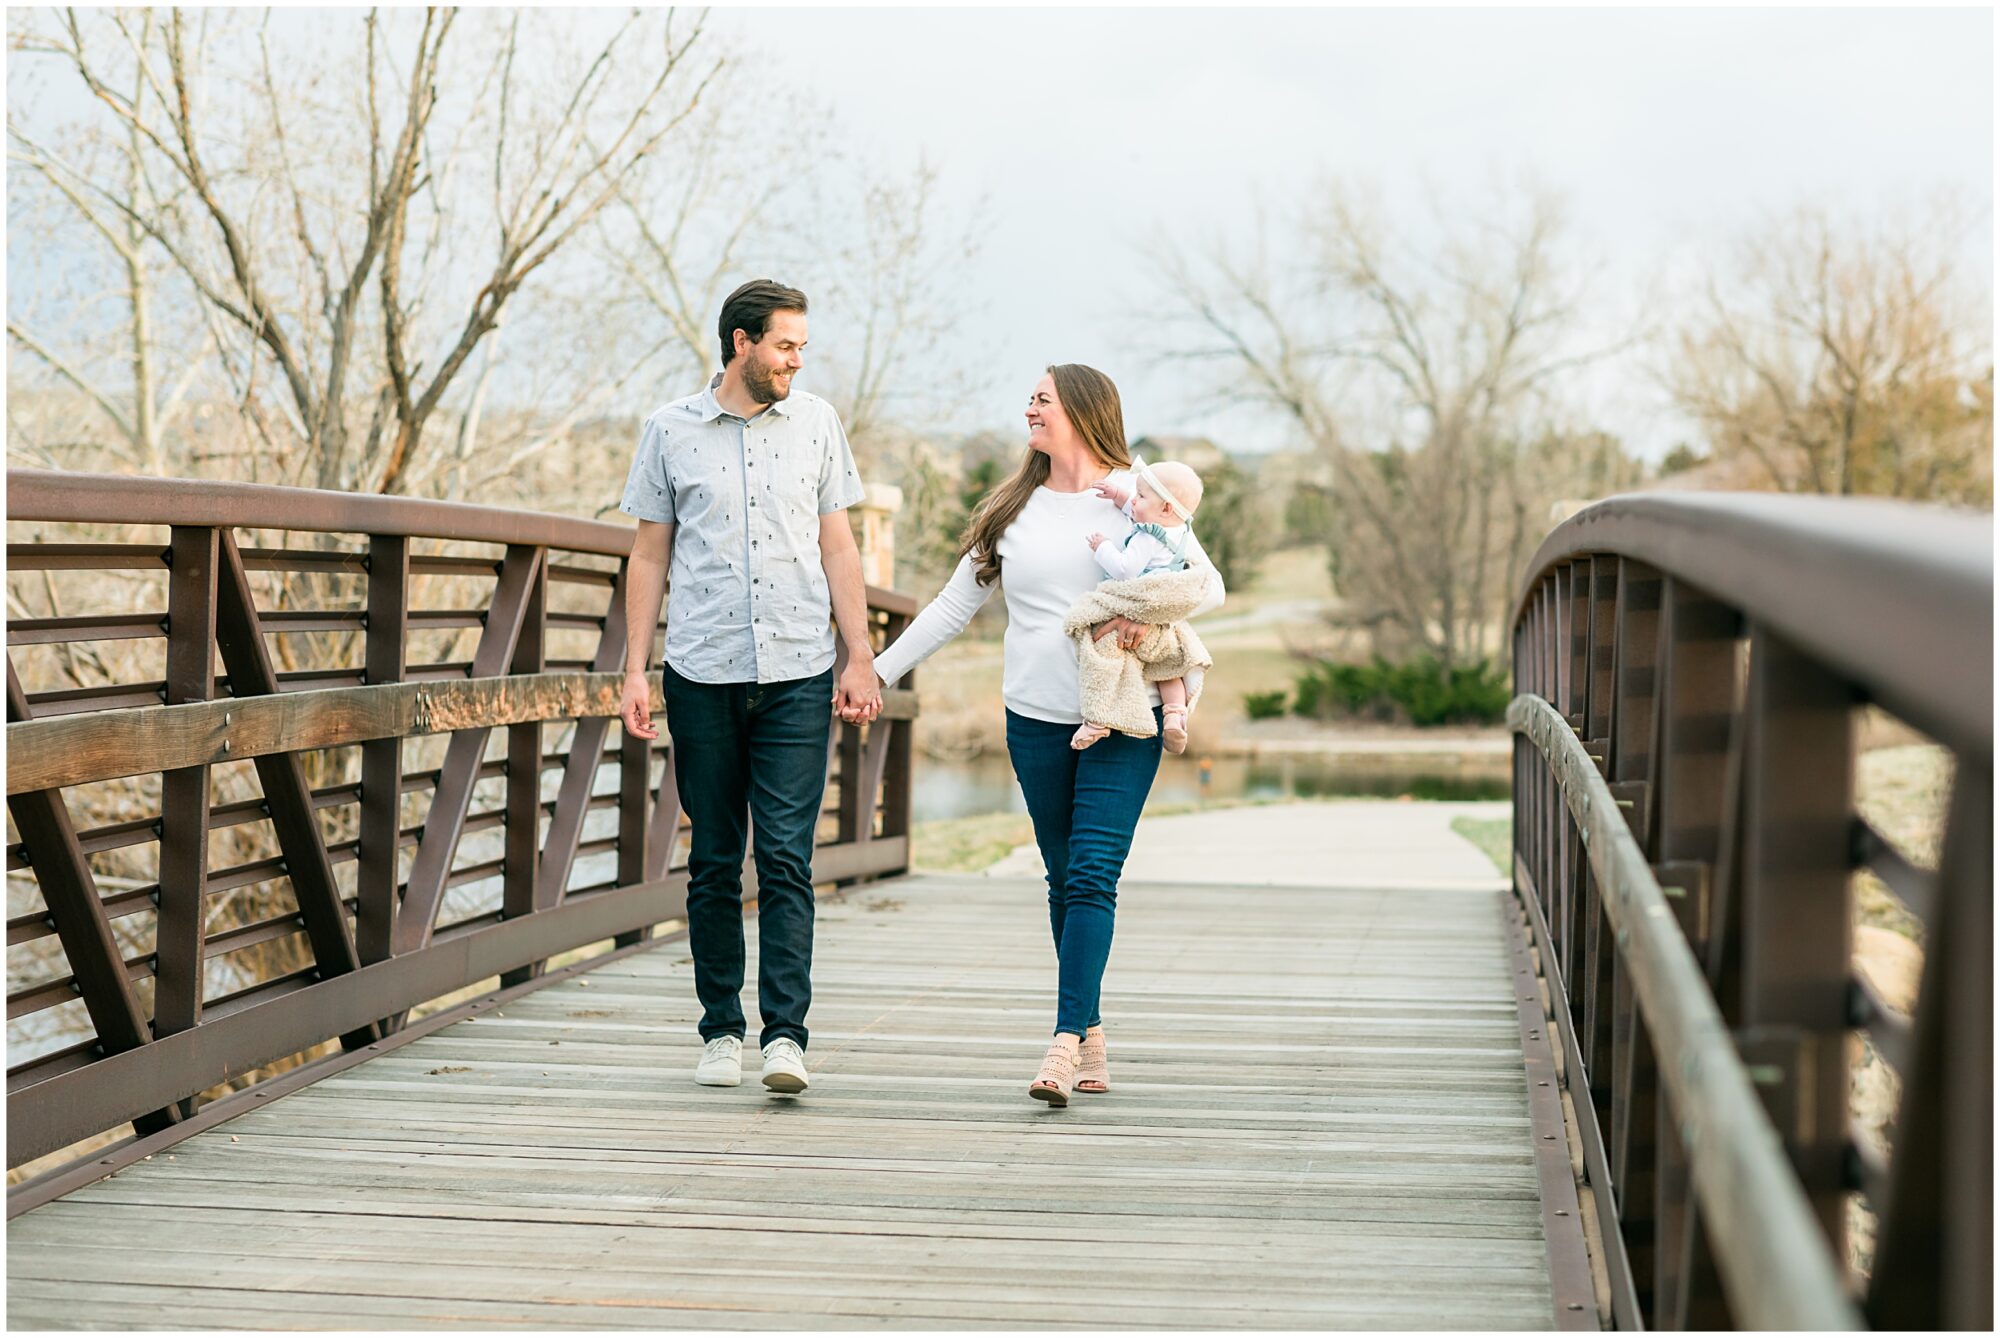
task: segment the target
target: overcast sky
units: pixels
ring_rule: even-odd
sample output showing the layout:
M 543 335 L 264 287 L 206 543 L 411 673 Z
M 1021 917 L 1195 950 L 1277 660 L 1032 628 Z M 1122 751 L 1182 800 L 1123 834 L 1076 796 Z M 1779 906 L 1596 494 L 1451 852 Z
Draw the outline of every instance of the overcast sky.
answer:
M 941 167 L 947 206 L 962 218 L 978 210 L 986 243 L 960 279 L 967 314 L 950 346 L 929 355 L 943 371 L 974 363 L 985 385 L 954 426 L 1012 428 L 1041 367 L 1052 361 L 1088 361 L 1119 381 L 1132 435 L 1200 431 L 1235 449 L 1286 445 L 1283 425 L 1236 410 L 1218 414 L 1206 380 L 1152 359 L 1144 313 L 1161 305 L 1138 246 L 1159 233 L 1188 244 L 1247 231 L 1254 197 L 1288 208 L 1328 174 L 1376 183 L 1402 218 L 1419 212 L 1426 182 L 1453 207 L 1482 208 L 1491 182 L 1533 176 L 1566 196 L 1575 257 L 1592 275 L 1591 303 L 1612 342 L 1664 266 L 1715 256 L 1756 223 L 1807 202 L 1868 216 L 1917 209 L 1938 188 L 1957 189 L 1981 215 L 1965 241 L 1964 270 L 1991 295 L 1994 22 L 1989 9 L 1579 10 L 737 7 L 712 10 L 711 30 L 777 83 L 793 83 L 829 103 L 858 157 L 905 170 L 925 155 Z M 1687 434 L 1632 357 L 1602 365 L 1576 390 L 1579 413 L 1654 457 Z M 76 81 L 46 75 L 10 95 L 10 111 L 34 122 L 89 105 Z M 814 345 L 828 349 L 842 337 L 836 311 L 814 314 Z M 619 16 L 599 10 L 577 22 L 608 26 Z M 798 129 L 774 117 L 772 137 Z
M 1993 146 L 1993 20 L 1989 10 L 823 9 L 733 8 L 713 12 L 714 29 L 772 51 L 771 75 L 815 87 L 836 103 L 843 128 L 892 162 L 932 155 L 960 206 L 989 201 L 991 233 L 965 283 L 976 317 L 966 345 L 989 351 L 994 381 L 973 417 L 1007 422 L 1047 361 L 1098 364 L 1121 382 L 1132 433 L 1197 429 L 1232 445 L 1278 445 L 1270 424 L 1199 418 L 1201 396 L 1141 357 L 1133 317 L 1149 291 L 1132 243 L 1160 226 L 1185 239 L 1242 229 L 1252 190 L 1280 202 L 1324 172 L 1374 178 L 1393 199 L 1435 181 L 1447 192 L 1528 171 L 1567 194 L 1578 242 L 1601 262 L 1605 286 L 1624 299 L 1671 253 L 1710 248 L 1749 224 L 1806 200 L 1872 213 L 1956 185 L 1986 212 L 1966 259 L 1989 287 Z M 1652 454 L 1672 443 L 1657 398 L 1629 368 L 1597 378 L 1590 410 Z

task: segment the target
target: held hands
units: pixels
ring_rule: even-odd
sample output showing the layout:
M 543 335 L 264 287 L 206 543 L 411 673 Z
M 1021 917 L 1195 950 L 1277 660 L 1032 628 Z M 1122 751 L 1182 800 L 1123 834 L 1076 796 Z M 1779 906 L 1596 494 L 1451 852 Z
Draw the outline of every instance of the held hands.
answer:
M 1086 541 L 1091 550 L 1094 552 L 1104 543 L 1108 541 L 1106 536 L 1101 533 L 1093 533 L 1087 536 Z
M 631 671 L 626 674 L 619 707 L 619 717 L 627 733 L 640 739 L 651 740 L 658 738 L 658 728 L 650 723 L 651 685 L 644 671 Z
M 1097 625 L 1093 628 L 1093 639 L 1101 640 L 1114 631 L 1117 635 L 1117 644 L 1122 650 L 1130 651 L 1136 648 L 1150 629 L 1150 625 L 1132 621 L 1121 616 Z
M 1092 486 L 1094 492 L 1122 509 L 1132 496 L 1131 490 L 1110 482 L 1106 479 Z
M 870 723 L 879 716 L 883 705 L 880 682 L 874 670 L 873 657 L 852 658 L 836 681 L 833 709 L 842 721 L 852 724 Z

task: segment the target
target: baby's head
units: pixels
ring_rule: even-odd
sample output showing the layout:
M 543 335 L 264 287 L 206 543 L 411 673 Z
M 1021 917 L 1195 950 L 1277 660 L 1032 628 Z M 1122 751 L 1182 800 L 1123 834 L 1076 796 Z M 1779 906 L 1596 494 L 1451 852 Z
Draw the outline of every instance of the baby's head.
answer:
M 1177 513 L 1159 494 L 1142 474 L 1137 479 L 1132 514 L 1137 521 L 1170 527 L 1186 523 L 1200 506 L 1203 493 L 1203 482 L 1190 467 L 1179 462 L 1165 461 L 1150 466 L 1151 472 L 1185 510 L 1186 514 Z

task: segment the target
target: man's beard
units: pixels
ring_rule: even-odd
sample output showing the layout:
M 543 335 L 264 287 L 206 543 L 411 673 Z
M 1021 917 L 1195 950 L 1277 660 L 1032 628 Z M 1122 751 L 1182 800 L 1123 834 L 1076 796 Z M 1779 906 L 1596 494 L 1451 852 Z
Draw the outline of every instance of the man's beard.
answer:
M 756 402 L 768 405 L 788 397 L 789 388 L 780 389 L 775 382 L 775 374 L 768 368 L 762 366 L 752 359 L 745 363 L 743 378 L 746 390 Z

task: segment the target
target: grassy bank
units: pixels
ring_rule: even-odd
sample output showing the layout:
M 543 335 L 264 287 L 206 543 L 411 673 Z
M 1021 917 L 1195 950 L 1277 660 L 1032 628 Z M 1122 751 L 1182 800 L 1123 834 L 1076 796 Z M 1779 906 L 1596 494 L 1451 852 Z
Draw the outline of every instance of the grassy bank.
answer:
M 1511 817 L 1491 820 L 1460 817 L 1452 821 L 1452 830 L 1479 848 L 1491 861 L 1498 872 L 1505 876 L 1512 875 Z

